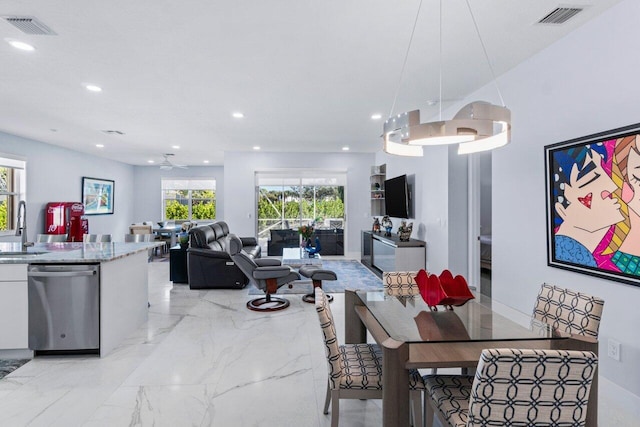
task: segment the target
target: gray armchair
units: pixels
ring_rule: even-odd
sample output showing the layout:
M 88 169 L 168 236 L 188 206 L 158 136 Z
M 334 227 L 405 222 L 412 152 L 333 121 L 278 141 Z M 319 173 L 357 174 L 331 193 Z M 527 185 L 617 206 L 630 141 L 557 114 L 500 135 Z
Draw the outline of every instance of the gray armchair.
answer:
M 257 311 L 274 311 L 283 309 L 289 306 L 289 301 L 283 298 L 273 297 L 279 287 L 300 279 L 300 275 L 288 266 L 281 265 L 280 260 L 269 258 L 252 258 L 243 249 L 243 242 L 239 237 L 233 234 L 229 234 L 228 251 L 229 255 L 237 266 L 255 286 L 265 292 L 265 297 L 258 298 L 247 302 L 247 308 Z

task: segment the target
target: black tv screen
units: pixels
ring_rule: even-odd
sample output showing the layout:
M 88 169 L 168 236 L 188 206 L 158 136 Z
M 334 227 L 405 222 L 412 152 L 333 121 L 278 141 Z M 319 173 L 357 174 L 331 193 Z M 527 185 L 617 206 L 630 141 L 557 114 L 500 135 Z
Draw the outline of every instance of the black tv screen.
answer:
M 385 198 L 385 212 L 387 216 L 406 219 L 409 219 L 409 198 L 406 174 L 386 180 L 384 184 Z

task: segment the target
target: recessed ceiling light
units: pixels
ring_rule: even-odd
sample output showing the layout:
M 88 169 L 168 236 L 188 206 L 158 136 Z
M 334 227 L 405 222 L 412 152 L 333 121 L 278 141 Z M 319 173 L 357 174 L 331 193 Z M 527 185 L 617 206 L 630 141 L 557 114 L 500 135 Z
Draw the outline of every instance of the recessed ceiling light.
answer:
M 104 145 L 102 144 L 96 144 L 96 147 L 99 148 L 104 148 Z
M 256 151 L 261 149 L 261 147 L 259 146 L 253 146 L 253 150 L 257 150 Z
M 20 41 L 12 39 L 5 39 L 10 45 L 17 49 L 27 51 L 34 51 L 35 47 L 25 42 Z
M 350 149 L 351 148 L 347 146 L 343 146 L 342 149 L 344 151 L 349 151 Z
M 153 160 L 147 160 L 147 162 L 151 164 L 155 163 L 155 161 Z
M 84 85 L 87 90 L 94 92 L 101 92 L 102 90 L 102 88 L 96 85 L 90 84 L 86 84 Z
M 371 117 L 372 120 L 378 120 L 382 118 L 382 115 L 377 113 L 375 115 L 374 113 Z
M 232 115 L 234 118 L 243 118 L 244 116 L 244 114 L 240 112 L 236 112 L 232 113 Z
M 209 160 L 204 160 L 203 163 L 208 164 L 209 162 Z
M 172 148 L 175 149 L 180 149 L 180 146 L 178 145 L 173 145 Z

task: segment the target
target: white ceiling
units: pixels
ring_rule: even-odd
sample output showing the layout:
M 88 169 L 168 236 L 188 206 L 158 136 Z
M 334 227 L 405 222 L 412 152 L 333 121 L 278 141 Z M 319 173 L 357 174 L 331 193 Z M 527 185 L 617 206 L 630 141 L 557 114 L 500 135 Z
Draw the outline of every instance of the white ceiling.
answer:
M 439 100 L 439 70 L 442 69 L 442 99 L 455 101 L 492 80 L 465 0 L 443 0 L 442 23 L 442 59 L 440 68 L 438 10 L 439 0 L 424 0 L 403 76 L 401 70 L 420 0 L 268 0 L 172 0 L 4 0 L 0 5 L 0 15 L 35 16 L 58 35 L 27 35 L 0 18 L 0 36 L 28 42 L 37 48 L 34 52 L 19 51 L 0 40 L 0 129 L 5 132 L 132 164 L 147 165 L 147 160 L 162 161 L 162 153 L 175 152 L 174 163 L 199 166 L 207 158 L 211 164 L 223 164 L 223 151 L 251 151 L 256 144 L 264 151 L 339 152 L 345 144 L 354 152 L 375 152 L 381 148 L 382 123 L 389 114 L 420 108 L 424 119 L 438 113 L 438 106 L 429 106 L 429 100 Z M 502 74 L 621 0 L 469 0 L 496 75 Z M 585 10 L 563 25 L 540 25 L 535 23 L 558 6 L 585 6 Z M 92 83 L 103 87 L 102 93 L 88 92 L 81 84 Z M 103 130 L 119 130 L 125 135 L 108 135 Z M 246 116 L 237 120 L 230 115 L 238 110 Z M 372 121 L 373 113 L 382 113 L 382 120 Z M 509 107 L 509 93 L 504 94 L 505 103 Z

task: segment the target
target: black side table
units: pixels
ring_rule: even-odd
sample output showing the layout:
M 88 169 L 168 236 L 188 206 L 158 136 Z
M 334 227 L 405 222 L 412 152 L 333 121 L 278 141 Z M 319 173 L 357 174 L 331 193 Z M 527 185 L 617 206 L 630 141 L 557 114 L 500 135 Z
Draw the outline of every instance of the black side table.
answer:
M 187 256 L 187 247 L 182 248 L 179 244 L 170 248 L 170 280 L 175 283 L 188 283 Z

